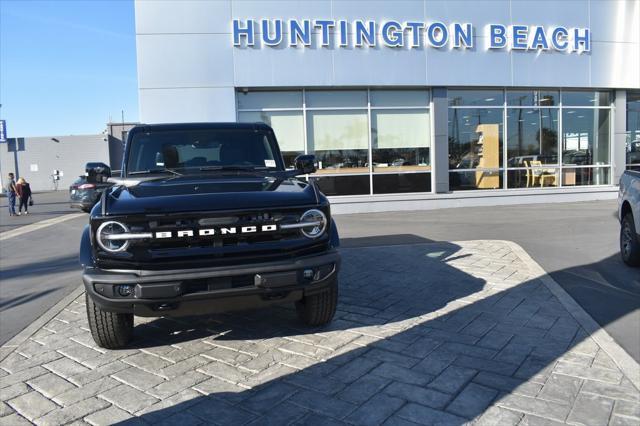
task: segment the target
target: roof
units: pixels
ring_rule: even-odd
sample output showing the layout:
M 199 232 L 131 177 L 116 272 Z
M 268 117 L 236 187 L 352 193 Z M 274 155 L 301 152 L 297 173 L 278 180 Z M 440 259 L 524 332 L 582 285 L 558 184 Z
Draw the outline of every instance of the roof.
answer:
M 130 132 L 145 130 L 151 131 L 168 130 L 187 130 L 224 129 L 267 130 L 271 130 L 271 127 L 262 122 L 250 123 L 226 122 L 198 122 L 196 123 L 173 123 L 151 124 L 139 124 L 132 128 Z

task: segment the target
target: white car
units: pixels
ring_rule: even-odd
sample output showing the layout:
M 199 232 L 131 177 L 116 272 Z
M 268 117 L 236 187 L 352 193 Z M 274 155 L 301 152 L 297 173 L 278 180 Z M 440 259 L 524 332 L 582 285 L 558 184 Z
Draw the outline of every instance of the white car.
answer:
M 619 217 L 621 225 L 620 238 L 620 245 L 622 258 L 625 263 L 631 266 L 640 266 L 640 172 L 636 171 L 627 170 L 621 177 L 620 181 L 618 202 L 619 206 Z

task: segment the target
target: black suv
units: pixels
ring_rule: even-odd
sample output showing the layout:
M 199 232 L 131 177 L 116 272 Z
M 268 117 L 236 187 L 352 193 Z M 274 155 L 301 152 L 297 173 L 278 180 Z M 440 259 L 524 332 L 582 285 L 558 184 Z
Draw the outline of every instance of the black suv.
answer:
M 113 183 L 107 180 L 111 177 L 111 169 L 105 163 L 87 163 L 85 167 L 86 172 L 84 176 L 80 176 L 77 180 L 73 182 L 69 189 L 70 199 L 70 208 L 78 208 L 86 213 L 90 212 L 93 207 L 100 199 L 102 192 L 111 187 Z
M 296 158 L 296 170 L 286 170 L 273 130 L 265 124 L 213 123 L 138 125 L 129 132 L 123 160 L 122 177 L 118 183 L 103 193 L 82 236 L 80 252 L 89 324 L 94 340 L 103 348 L 124 347 L 132 337 L 134 316 L 189 316 L 294 302 L 300 319 L 311 326 L 331 322 L 336 309 L 338 290 L 337 278 L 340 262 L 338 233 L 330 214 L 329 202 L 313 183 L 295 177 L 315 172 L 314 156 L 302 155 Z

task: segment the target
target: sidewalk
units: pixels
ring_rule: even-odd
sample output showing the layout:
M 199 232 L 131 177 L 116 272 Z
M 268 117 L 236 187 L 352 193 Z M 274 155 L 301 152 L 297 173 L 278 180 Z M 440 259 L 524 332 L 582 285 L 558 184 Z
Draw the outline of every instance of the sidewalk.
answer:
M 312 330 L 300 326 L 291 307 L 187 319 L 136 319 L 135 339 L 130 349 L 109 352 L 95 346 L 88 331 L 83 295 L 77 297 L 14 348 L 2 347 L 0 366 L 0 425 L 39 424 L 182 424 L 381 424 L 396 425 L 429 424 L 551 425 L 555 424 L 632 425 L 640 424 L 640 367 L 600 330 L 596 330 L 589 317 L 515 244 L 501 241 L 473 241 L 343 249 L 339 311 L 329 328 Z

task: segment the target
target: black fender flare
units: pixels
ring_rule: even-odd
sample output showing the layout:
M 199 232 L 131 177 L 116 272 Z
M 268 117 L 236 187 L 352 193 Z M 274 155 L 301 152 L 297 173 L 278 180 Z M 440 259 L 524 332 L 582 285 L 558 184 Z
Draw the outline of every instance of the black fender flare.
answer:
M 80 244 L 79 257 L 79 263 L 84 267 L 94 267 L 94 261 L 90 235 L 90 225 L 85 225 L 81 238 Z
M 340 240 L 338 231 L 337 226 L 333 218 L 331 218 L 331 229 L 330 242 L 332 246 L 336 248 L 340 246 Z

